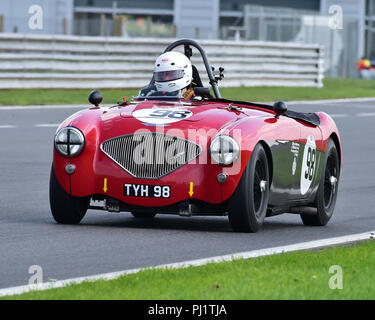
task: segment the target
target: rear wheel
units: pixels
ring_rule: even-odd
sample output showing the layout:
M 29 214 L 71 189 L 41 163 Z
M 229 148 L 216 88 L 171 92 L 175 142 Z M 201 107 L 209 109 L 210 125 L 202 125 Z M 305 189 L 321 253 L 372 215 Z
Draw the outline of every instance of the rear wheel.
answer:
M 340 171 L 340 164 L 337 149 L 335 143 L 330 139 L 327 146 L 322 174 L 317 193 L 315 202 L 317 209 L 317 213 L 314 215 L 301 215 L 301 218 L 304 224 L 310 226 L 322 226 L 326 225 L 332 216 L 335 207 L 338 191 L 338 186 Z
M 81 197 L 74 197 L 65 192 L 65 191 L 60 185 L 57 179 L 55 173 L 53 165 L 51 169 L 50 184 L 49 192 L 50 200 L 50 206 L 52 214 L 56 222 L 63 224 L 78 224 L 82 220 L 85 215 L 88 208 L 89 202 L 89 197 L 79 198 Z
M 148 212 L 131 212 L 132 215 L 136 218 L 151 218 L 155 217 L 156 213 Z
M 257 232 L 263 223 L 266 215 L 269 196 L 269 171 L 266 153 L 262 145 L 259 142 L 254 149 L 251 158 L 233 195 L 229 200 L 229 210 L 228 215 L 230 223 L 234 231 L 243 232 Z

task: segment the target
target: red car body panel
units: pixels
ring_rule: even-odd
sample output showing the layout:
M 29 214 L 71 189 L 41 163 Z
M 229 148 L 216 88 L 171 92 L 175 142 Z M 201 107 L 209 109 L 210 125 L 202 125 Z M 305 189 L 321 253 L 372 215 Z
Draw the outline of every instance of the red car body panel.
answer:
M 227 200 L 235 191 L 256 144 L 260 142 L 286 140 L 305 144 L 309 135 L 314 136 L 317 149 L 324 153 L 330 136 L 335 135 L 339 143 L 338 147 L 341 154 L 341 144 L 337 128 L 333 120 L 326 113 L 318 113 L 322 124 L 318 127 L 282 115 L 277 119 L 274 112 L 260 107 L 250 108 L 246 105 L 240 110 L 228 110 L 228 104 L 213 102 L 192 103 L 185 100 L 173 102 L 155 101 L 134 102 L 124 106 L 104 107 L 94 107 L 76 113 L 63 122 L 58 129 L 69 125 L 81 130 L 86 139 L 84 151 L 76 157 L 68 158 L 61 155 L 54 149 L 54 167 L 57 179 L 64 190 L 72 196 L 81 197 L 95 195 L 105 195 L 130 205 L 146 207 L 158 207 L 172 205 L 188 199 L 196 199 L 212 204 L 220 204 Z M 201 146 L 202 152 L 196 159 L 159 179 L 143 179 L 135 178 L 118 165 L 101 150 L 100 145 L 108 139 L 133 133 L 140 130 L 147 132 L 161 132 L 190 140 L 189 131 L 198 131 L 194 142 Z M 240 132 L 241 157 L 232 168 L 212 163 L 209 153 L 209 146 L 212 138 L 220 134 L 234 135 Z M 179 108 L 194 112 L 190 118 L 161 126 L 150 125 L 132 116 L 133 112 L 150 108 Z M 124 195 L 124 183 L 155 185 L 167 185 L 171 187 L 171 198 L 132 197 Z M 74 164 L 77 169 L 71 176 L 65 172 L 65 166 L 69 163 Z M 225 183 L 218 182 L 217 175 L 222 172 L 226 173 L 228 177 Z

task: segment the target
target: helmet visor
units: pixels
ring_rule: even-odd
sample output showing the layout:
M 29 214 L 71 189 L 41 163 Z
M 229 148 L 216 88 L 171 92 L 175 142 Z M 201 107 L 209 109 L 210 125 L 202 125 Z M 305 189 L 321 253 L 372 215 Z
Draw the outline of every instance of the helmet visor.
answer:
M 181 70 L 175 70 L 158 72 L 154 72 L 154 80 L 157 82 L 163 82 L 177 80 L 183 78 L 184 74 L 184 70 L 180 69 Z

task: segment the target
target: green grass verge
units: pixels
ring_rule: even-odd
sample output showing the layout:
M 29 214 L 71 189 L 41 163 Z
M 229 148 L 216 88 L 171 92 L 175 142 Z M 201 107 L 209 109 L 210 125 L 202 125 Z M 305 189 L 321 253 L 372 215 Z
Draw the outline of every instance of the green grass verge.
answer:
M 296 100 L 306 100 L 329 99 L 344 98 L 367 97 L 375 97 L 375 81 L 359 79 L 341 79 L 325 78 L 323 88 L 312 88 L 304 87 L 300 88 L 280 87 L 249 87 L 227 88 L 220 88 L 223 97 L 231 99 L 250 101 L 270 101 L 283 100 L 287 101 Z M 69 90 L 55 89 L 14 89 L 10 90 L 0 90 L 0 105 L 32 105 L 65 104 L 87 104 L 87 97 L 90 90 L 82 89 L 73 89 Z M 113 104 L 120 100 L 124 96 L 131 97 L 137 94 L 138 90 L 132 89 L 101 89 L 104 98 L 103 103 L 108 104 Z
M 18 296 L 8 297 L 6 299 L 234 299 L 375 299 L 374 269 L 375 261 L 375 241 L 370 241 L 351 246 L 331 248 L 317 251 L 309 251 L 289 253 L 245 260 L 236 260 L 232 262 L 213 263 L 198 267 L 191 267 L 183 269 L 171 269 L 147 270 L 108 281 L 87 282 L 62 288 L 29 293 Z M 329 288 L 329 279 L 335 274 L 330 274 L 329 270 L 332 265 L 340 265 L 343 271 L 343 289 L 337 289 L 333 290 Z

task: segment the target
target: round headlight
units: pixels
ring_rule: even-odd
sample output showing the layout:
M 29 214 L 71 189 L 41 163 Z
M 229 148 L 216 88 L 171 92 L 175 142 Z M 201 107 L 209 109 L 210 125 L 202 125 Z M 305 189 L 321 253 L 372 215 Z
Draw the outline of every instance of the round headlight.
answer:
M 85 145 L 85 139 L 83 133 L 78 129 L 74 127 L 65 127 L 60 129 L 55 136 L 55 148 L 61 155 L 69 157 L 73 157 L 79 155 L 82 151 Z
M 221 135 L 214 138 L 210 146 L 210 154 L 213 161 L 218 164 L 224 165 L 228 165 L 234 163 L 239 158 L 240 154 L 240 148 L 238 142 L 233 138 L 229 136 L 225 135 Z

